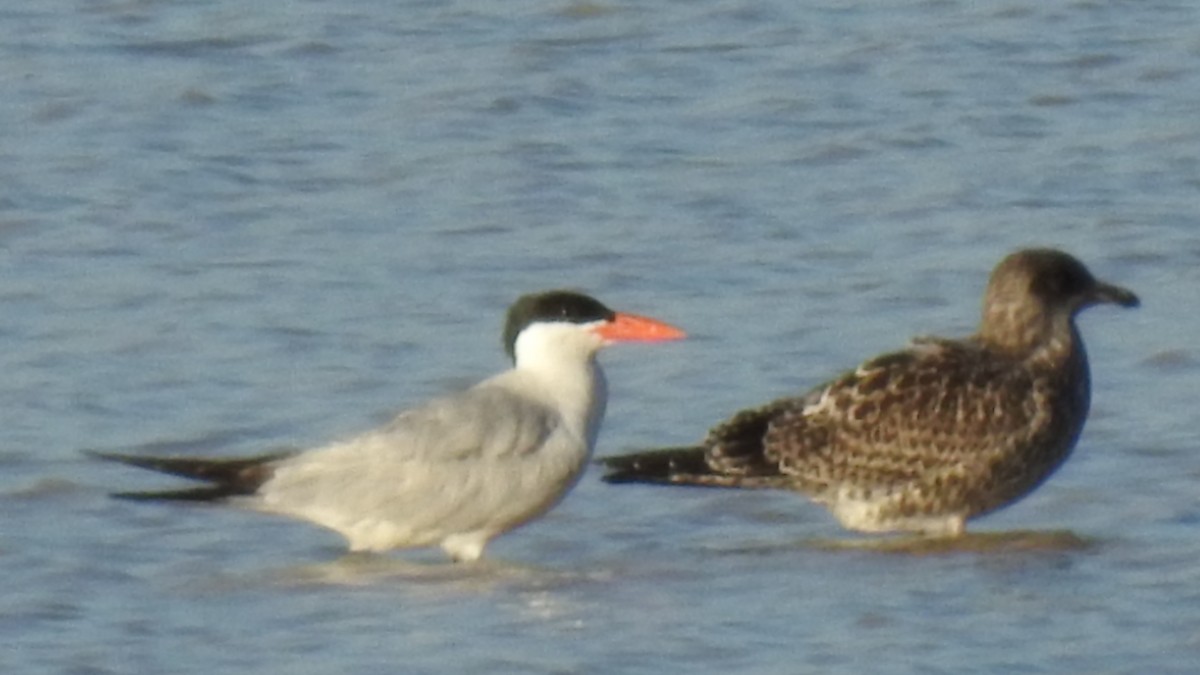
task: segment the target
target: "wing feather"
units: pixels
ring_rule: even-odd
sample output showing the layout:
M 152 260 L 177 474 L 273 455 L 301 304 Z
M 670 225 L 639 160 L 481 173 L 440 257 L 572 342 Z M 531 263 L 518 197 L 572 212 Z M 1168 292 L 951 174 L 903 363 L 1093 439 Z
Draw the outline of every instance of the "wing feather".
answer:
M 908 350 L 888 354 L 864 363 L 856 370 L 828 384 L 817 401 L 805 408 L 789 410 L 771 420 L 764 442 L 764 455 L 808 490 L 820 491 L 848 485 L 864 491 L 889 491 L 924 481 L 943 482 L 956 475 L 988 473 L 988 463 L 981 456 L 1002 456 L 1003 448 L 996 445 L 997 438 L 1009 443 L 1025 442 L 1039 430 L 1038 409 L 1030 395 L 1036 383 L 1028 371 L 967 342 L 923 342 Z
M 447 531 L 464 531 L 499 518 L 504 508 L 517 509 L 540 493 L 533 489 L 538 481 L 560 476 L 566 485 L 585 461 L 583 441 L 579 458 L 534 455 L 558 434 L 567 434 L 559 416 L 545 405 L 513 394 L 512 390 L 480 385 L 456 396 L 436 400 L 401 414 L 383 428 L 283 461 L 259 493 L 260 509 L 301 516 L 345 533 L 389 530 L 383 534 L 362 535 L 365 540 L 375 536 L 415 543 L 434 543 Z

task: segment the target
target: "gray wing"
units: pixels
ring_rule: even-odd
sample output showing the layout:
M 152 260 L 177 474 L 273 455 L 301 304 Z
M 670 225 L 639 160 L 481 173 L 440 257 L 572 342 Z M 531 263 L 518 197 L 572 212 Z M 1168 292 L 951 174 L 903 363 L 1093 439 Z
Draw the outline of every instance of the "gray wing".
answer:
M 497 512 L 525 497 L 513 492 L 532 492 L 540 483 L 569 484 L 585 460 L 582 449 L 578 460 L 537 452 L 546 445 L 560 442 L 553 435 L 565 433 L 557 415 L 543 405 L 486 383 L 458 395 L 436 400 L 402 414 L 383 427 L 351 439 L 283 460 L 256 497 L 257 508 L 305 517 L 347 534 L 353 542 L 386 536 L 360 533 L 384 527 L 398 543 L 428 544 L 456 528 L 467 530 L 496 516 Z
M 485 383 L 454 396 L 436 399 L 420 407 L 403 412 L 386 425 L 350 442 L 367 446 L 386 446 L 388 454 L 398 459 L 433 462 L 447 462 L 478 458 L 497 459 L 531 452 L 538 448 L 559 424 L 559 415 L 543 403 L 520 395 L 509 389 Z
M 450 467 L 474 460 L 502 460 L 535 452 L 559 426 L 559 417 L 554 411 L 539 402 L 519 395 L 506 388 L 486 382 L 456 395 L 435 399 L 419 407 L 402 412 L 384 426 L 322 448 L 303 453 L 280 463 L 279 468 L 311 466 L 329 474 L 406 470 L 420 466 Z

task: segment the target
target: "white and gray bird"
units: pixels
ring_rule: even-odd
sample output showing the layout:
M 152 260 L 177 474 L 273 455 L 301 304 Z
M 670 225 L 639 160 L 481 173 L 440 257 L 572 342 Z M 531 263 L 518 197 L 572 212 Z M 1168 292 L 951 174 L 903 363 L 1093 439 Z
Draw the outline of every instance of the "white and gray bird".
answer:
M 1088 359 L 1074 318 L 1084 309 L 1104 302 L 1132 308 L 1140 302 L 1132 291 L 1096 280 L 1080 260 L 1053 249 L 1027 249 L 1010 254 L 995 268 L 985 294 L 982 318 L 975 335 L 961 340 L 922 338 L 906 349 L 877 357 L 801 396 L 785 398 L 740 412 L 711 430 L 698 446 L 640 452 L 600 460 L 609 467 L 606 482 L 797 490 L 829 509 L 844 527 L 865 532 L 916 532 L 933 535 L 961 535 L 967 521 L 1015 502 L 1034 490 L 1068 458 L 1084 426 L 1091 398 Z
M 205 482 L 204 486 L 169 491 L 117 493 L 116 497 L 138 500 L 218 501 L 241 507 L 307 520 L 342 534 L 352 551 L 377 551 L 438 545 L 456 561 L 480 559 L 489 540 L 547 513 L 574 485 L 591 457 L 606 406 L 606 379 L 595 357 L 599 349 L 616 342 L 677 340 L 685 336 L 679 329 L 651 318 L 615 312 L 590 296 L 568 291 L 553 291 L 521 297 L 508 311 L 503 340 L 513 367 L 466 390 L 403 412 L 383 427 L 315 449 L 234 459 L 155 457 L 91 451 L 92 456 Z

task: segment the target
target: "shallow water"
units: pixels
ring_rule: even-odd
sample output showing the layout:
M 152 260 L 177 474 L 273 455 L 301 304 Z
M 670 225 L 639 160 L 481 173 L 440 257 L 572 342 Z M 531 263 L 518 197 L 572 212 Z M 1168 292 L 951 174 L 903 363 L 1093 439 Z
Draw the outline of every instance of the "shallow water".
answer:
M 1194 431 L 1200 265 L 1200 9 L 1187 2 L 663 2 L 391 2 L 173 3 L 122 1 L 40 3 L 0 11 L 0 317 L 0 593 L 3 672 L 545 672 L 997 672 L 1185 673 L 1200 663 L 1200 472 Z M 502 310 L 520 292 L 562 285 L 587 289 L 615 307 L 662 317 L 690 330 L 687 343 L 616 348 L 603 355 L 613 394 L 598 453 L 690 442 L 734 410 L 807 387 L 914 334 L 969 332 L 988 270 L 1008 250 L 1029 244 L 1064 246 L 1102 277 L 1140 292 L 1141 310 L 1092 309 L 1081 320 L 1093 362 L 1094 410 L 1075 457 L 1034 496 L 974 525 L 985 545 L 913 554 L 851 544 L 824 511 L 790 495 L 603 486 L 596 470 L 547 518 L 497 541 L 482 566 L 448 567 L 435 552 L 347 559 L 337 537 L 303 524 L 212 508 L 161 507 L 110 501 L 105 491 L 157 485 L 155 477 L 84 460 L 81 448 L 229 455 L 317 443 L 370 426 L 397 409 L 504 367 L 498 336 Z

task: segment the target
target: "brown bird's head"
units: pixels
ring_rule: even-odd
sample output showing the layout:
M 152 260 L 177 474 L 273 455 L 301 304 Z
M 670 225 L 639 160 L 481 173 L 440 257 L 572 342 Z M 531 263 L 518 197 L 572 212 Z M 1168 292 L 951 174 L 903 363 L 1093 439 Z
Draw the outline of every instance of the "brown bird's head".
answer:
M 1017 353 L 1032 352 L 1054 341 L 1069 341 L 1073 334 L 1073 320 L 1078 311 L 1096 304 L 1107 303 L 1136 308 L 1140 301 L 1131 290 L 1097 280 L 1082 262 L 1067 253 L 1053 249 L 1025 249 L 1012 253 L 1000 262 L 992 273 L 985 295 L 979 338 L 989 346 Z

